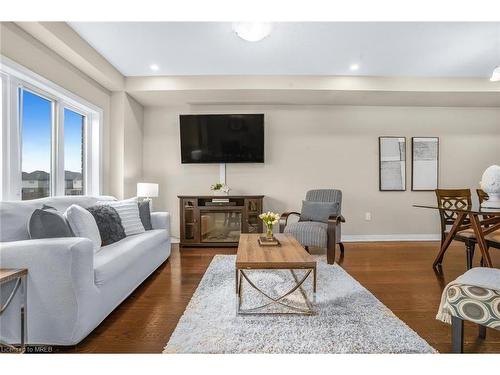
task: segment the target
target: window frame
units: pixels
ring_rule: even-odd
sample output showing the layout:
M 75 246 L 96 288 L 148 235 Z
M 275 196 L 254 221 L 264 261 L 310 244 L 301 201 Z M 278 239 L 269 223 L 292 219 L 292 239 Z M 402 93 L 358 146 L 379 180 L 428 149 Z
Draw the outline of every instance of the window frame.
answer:
M 51 169 L 50 196 L 60 196 L 65 194 L 64 151 L 64 110 L 68 109 L 85 117 L 83 155 L 83 195 L 100 195 L 102 190 L 102 160 L 103 110 L 52 82 L 5 57 L 1 54 L 0 77 L 1 81 L 0 100 L 1 104 L 0 113 L 2 125 L 0 134 L 2 149 L 0 181 L 0 200 L 21 200 L 22 178 L 22 135 L 20 108 L 19 89 L 27 90 L 48 100 L 52 101 Z

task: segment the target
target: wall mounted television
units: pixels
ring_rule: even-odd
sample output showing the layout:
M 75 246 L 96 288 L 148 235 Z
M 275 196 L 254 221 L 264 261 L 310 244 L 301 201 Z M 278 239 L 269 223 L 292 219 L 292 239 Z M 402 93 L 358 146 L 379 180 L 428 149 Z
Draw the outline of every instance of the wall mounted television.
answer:
M 264 163 L 264 114 L 210 114 L 208 115 L 180 115 L 181 163 Z

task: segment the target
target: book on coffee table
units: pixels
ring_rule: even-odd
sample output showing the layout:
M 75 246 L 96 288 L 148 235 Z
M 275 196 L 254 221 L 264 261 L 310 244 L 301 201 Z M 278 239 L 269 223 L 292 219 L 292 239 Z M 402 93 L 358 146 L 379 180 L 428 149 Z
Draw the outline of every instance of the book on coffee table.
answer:
M 270 239 L 265 236 L 261 236 L 258 238 L 258 242 L 260 246 L 279 246 L 280 244 L 279 240 L 273 236 L 273 237 L 274 238 Z

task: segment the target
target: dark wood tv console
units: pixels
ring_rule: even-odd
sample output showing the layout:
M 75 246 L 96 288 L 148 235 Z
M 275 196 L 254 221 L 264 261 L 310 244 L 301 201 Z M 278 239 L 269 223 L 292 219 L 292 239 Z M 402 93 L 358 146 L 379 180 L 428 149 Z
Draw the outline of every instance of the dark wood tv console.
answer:
M 263 223 L 258 216 L 262 213 L 263 201 L 263 195 L 241 196 L 192 196 L 178 195 L 180 206 L 180 247 L 217 247 L 226 246 L 237 247 L 240 233 L 263 233 Z M 214 202 L 214 200 L 227 199 L 227 202 Z

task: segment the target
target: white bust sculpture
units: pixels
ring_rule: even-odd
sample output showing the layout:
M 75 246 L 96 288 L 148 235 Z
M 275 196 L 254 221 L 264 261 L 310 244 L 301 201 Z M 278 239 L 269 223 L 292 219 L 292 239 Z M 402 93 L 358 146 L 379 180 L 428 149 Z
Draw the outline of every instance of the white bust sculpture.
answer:
M 481 189 L 488 194 L 489 198 L 488 200 L 482 203 L 481 207 L 492 208 L 500 208 L 500 166 L 496 165 L 492 165 L 486 169 L 482 176 L 480 184 Z

